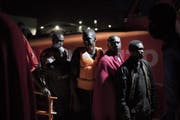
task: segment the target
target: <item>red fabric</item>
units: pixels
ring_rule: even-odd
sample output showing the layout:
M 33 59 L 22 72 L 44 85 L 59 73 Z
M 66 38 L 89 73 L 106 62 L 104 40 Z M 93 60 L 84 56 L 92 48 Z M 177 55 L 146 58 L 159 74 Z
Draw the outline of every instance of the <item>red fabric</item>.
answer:
M 32 78 L 31 73 L 28 67 L 28 64 L 26 56 L 27 54 L 23 35 L 15 23 L 10 19 L 8 15 L 5 14 L 0 12 L 0 96 L 0 120 L 35 120 L 35 111 L 34 102 L 33 89 Z
M 37 68 L 38 64 L 38 59 L 30 45 L 28 41 L 25 36 L 23 36 L 25 40 L 25 45 L 27 54 L 26 55 L 29 66 L 29 68 L 31 72 L 35 70 Z
M 97 70 L 96 77 L 94 84 L 93 102 L 92 109 L 92 119 L 95 120 L 116 120 L 116 104 L 115 93 L 114 88 L 112 83 L 112 79 L 115 79 L 117 68 L 121 65 L 123 61 L 119 61 L 116 57 L 112 56 L 104 55 L 99 62 Z

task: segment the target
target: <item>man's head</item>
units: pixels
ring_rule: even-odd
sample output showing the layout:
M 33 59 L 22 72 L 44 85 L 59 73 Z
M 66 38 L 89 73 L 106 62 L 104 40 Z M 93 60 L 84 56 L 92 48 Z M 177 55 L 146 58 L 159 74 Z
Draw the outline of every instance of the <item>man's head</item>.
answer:
M 55 48 L 63 47 L 64 41 L 64 35 L 62 33 L 58 32 L 53 32 L 52 35 L 52 46 Z
M 107 39 L 108 45 L 109 50 L 115 53 L 116 54 L 118 54 L 121 48 L 121 41 L 119 36 L 113 35 L 111 36 Z
M 87 30 L 83 31 L 83 37 L 82 35 L 84 45 L 90 50 L 93 50 L 95 48 L 96 36 L 95 31 L 91 29 L 85 29 Z
M 149 32 L 152 36 L 153 37 L 157 39 L 162 39 L 163 41 L 166 37 L 168 35 L 174 32 L 175 32 L 176 17 L 176 13 L 175 8 L 171 5 L 167 3 L 160 3 L 156 5 L 150 10 L 149 17 L 148 16 L 149 20 Z
M 130 56 L 137 60 L 142 59 L 144 55 L 144 47 L 143 43 L 139 40 L 132 40 L 129 44 L 129 48 Z

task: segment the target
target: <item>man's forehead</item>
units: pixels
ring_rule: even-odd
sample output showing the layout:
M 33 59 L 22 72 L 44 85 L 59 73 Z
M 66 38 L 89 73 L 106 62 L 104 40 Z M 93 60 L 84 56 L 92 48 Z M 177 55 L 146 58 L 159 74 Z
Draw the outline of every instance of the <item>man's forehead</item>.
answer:
M 144 45 L 142 43 L 138 43 L 136 46 L 139 48 L 144 48 Z
M 92 32 L 87 32 L 89 33 L 83 34 L 83 36 L 90 37 L 94 37 L 96 35 Z
M 111 41 L 114 42 L 120 42 L 120 38 L 116 37 Z
M 63 41 L 64 40 L 64 36 L 61 34 L 54 34 L 53 37 L 53 39 L 58 39 L 56 40 Z
M 88 34 L 84 36 L 83 35 L 83 39 L 84 41 L 89 40 L 95 40 L 95 36 L 92 34 Z

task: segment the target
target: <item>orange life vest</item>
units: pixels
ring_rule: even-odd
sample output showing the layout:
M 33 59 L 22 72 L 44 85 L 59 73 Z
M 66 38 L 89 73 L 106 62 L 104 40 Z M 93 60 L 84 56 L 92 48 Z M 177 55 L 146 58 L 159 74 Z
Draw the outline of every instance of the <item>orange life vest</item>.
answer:
M 78 88 L 80 88 L 86 90 L 92 90 L 94 77 L 95 67 L 96 67 L 100 57 L 101 57 L 103 52 L 102 48 L 97 47 L 95 48 L 97 53 L 96 54 L 95 59 L 93 59 L 87 51 L 80 53 L 80 71 L 79 78 L 77 78 L 77 82 Z

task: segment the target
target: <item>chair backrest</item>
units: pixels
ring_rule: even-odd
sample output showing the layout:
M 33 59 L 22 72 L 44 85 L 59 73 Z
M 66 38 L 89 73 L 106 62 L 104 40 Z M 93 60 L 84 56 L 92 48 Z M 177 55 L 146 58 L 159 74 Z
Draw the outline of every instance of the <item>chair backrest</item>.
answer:
M 58 99 L 57 97 L 51 96 L 47 96 L 40 92 L 35 91 L 34 94 L 35 94 L 36 106 L 36 113 L 38 118 L 41 117 L 39 118 L 43 117 L 41 116 L 48 117 L 48 120 L 53 120 L 53 115 L 57 114 L 53 109 L 53 104 L 54 100 Z

